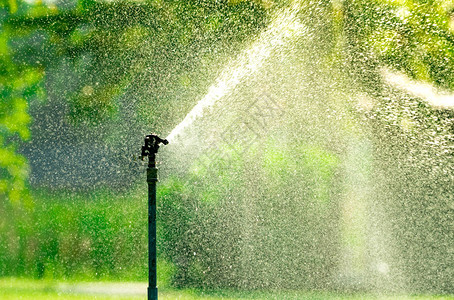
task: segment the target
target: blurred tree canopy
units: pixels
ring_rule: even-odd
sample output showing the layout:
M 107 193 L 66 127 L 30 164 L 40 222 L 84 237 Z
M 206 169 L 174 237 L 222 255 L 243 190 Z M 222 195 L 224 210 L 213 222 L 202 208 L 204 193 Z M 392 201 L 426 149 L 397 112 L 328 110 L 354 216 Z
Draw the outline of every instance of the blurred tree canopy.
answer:
M 251 37 L 266 24 L 271 12 L 289 1 L 218 1 L 204 0 L 182 1 L 116 1 L 110 2 L 87 0 L 54 2 L 3 0 L 0 7 L 1 91 L 2 96 L 0 122 L 1 134 L 0 140 L 1 162 L 0 194 L 15 203 L 24 195 L 28 170 L 26 160 L 16 152 L 18 143 L 30 139 L 28 105 L 34 99 L 46 100 L 45 77 L 61 61 L 70 63 L 75 80 L 65 83 L 72 88 L 59 91 L 68 103 L 68 114 L 72 122 L 94 125 L 118 118 L 119 98 L 126 88 L 135 82 L 138 74 L 145 70 L 150 73 L 157 94 L 165 94 L 158 87 L 175 88 L 174 81 L 183 86 L 192 83 L 188 71 L 196 69 L 210 57 L 219 56 L 223 49 Z M 449 0 L 427 1 L 423 0 L 403 1 L 380 0 L 368 1 L 323 1 L 328 9 L 328 18 L 332 28 L 332 39 L 335 52 L 347 53 L 348 64 L 366 88 L 376 79 L 376 66 L 383 64 L 404 72 L 416 79 L 428 81 L 444 88 L 454 89 L 454 34 L 454 4 Z M 151 104 L 138 103 L 134 109 L 141 112 Z M 170 100 L 158 95 L 154 101 Z M 175 104 L 169 103 L 168 107 L 170 112 Z
M 165 80 L 175 60 L 189 68 L 195 68 L 205 52 L 209 51 L 207 45 L 240 41 L 258 30 L 265 22 L 265 7 L 258 2 L 244 1 L 120 1 L 110 2 L 85 0 L 69 2 L 15 1 L 17 0 L 1 1 L 0 12 L 0 44 L 1 58 L 0 87 L 2 99 L 0 117 L 0 165 L 1 169 L 0 188 L 1 202 L 18 202 L 25 197 L 28 169 L 26 159 L 17 153 L 19 143 L 29 140 L 31 120 L 28 110 L 31 101 L 46 102 L 46 76 L 63 61 L 70 65 L 74 76 L 72 82 L 62 83 L 69 88 L 58 91 L 68 103 L 69 120 L 75 124 L 96 125 L 116 118 L 118 113 L 118 97 L 129 84 L 134 81 L 138 73 L 151 69 L 157 82 Z
M 9 274 L 27 274 L 28 249 L 34 245 L 32 220 L 23 211 L 34 207 L 28 192 L 29 167 L 26 158 L 18 151 L 24 142 L 34 141 L 30 129 L 33 124 L 30 114 L 31 104 L 44 106 L 52 99 L 49 90 L 65 101 L 66 122 L 74 126 L 97 127 L 119 119 L 120 96 L 128 86 L 137 84 L 138 75 L 148 71 L 153 87 L 172 86 L 172 81 L 184 86 L 189 79 L 187 72 L 198 68 L 207 57 L 216 58 L 224 48 L 239 44 L 262 28 L 267 19 L 266 4 L 259 1 L 211 1 L 207 0 L 141 1 L 38 1 L 0 0 L 0 94 L 0 251 L 4 254 L 0 259 L 0 269 Z M 135 112 L 147 105 L 148 98 L 132 108 Z M 59 77 L 58 68 L 72 75 Z M 51 76 L 54 81 L 58 81 L 58 90 L 49 82 Z M 59 122 L 47 116 L 43 116 L 46 122 Z M 43 272 L 38 265 L 38 273 Z
M 365 84 L 373 88 L 377 78 L 370 73 L 376 71 L 375 67 L 386 65 L 394 69 L 405 73 L 412 78 L 432 83 L 439 87 L 454 90 L 454 36 L 454 2 L 446 0 L 416 0 L 406 1 L 384 0 L 364 1 L 350 0 L 345 2 L 334 10 L 336 19 L 342 28 L 342 34 L 345 38 L 346 49 L 351 55 L 351 64 L 358 78 L 365 78 Z

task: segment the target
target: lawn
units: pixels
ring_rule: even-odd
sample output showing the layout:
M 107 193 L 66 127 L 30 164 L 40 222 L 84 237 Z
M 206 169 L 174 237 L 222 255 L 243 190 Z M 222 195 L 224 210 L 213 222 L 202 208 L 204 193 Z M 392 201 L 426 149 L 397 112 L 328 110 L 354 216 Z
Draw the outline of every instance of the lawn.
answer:
M 146 299 L 146 283 L 125 283 L 103 282 L 90 283 L 84 282 L 69 282 L 41 280 L 18 279 L 4 278 L 0 280 L 0 299 L 3 300 L 48 300 L 57 299 L 80 300 L 90 300 L 94 299 L 101 300 L 113 299 L 128 300 L 142 300 Z M 250 292 L 228 291 L 219 291 L 205 292 L 194 290 L 178 290 L 165 288 L 159 291 L 159 300 L 193 300 L 198 299 L 211 300 L 258 299 L 295 300 L 299 299 L 330 300 L 351 300 L 384 299 L 388 300 L 395 299 L 407 299 L 412 300 L 433 299 L 442 300 L 454 299 L 454 296 L 425 296 L 421 295 L 417 296 L 388 296 L 357 294 L 353 295 L 341 295 L 329 293 L 311 292 Z

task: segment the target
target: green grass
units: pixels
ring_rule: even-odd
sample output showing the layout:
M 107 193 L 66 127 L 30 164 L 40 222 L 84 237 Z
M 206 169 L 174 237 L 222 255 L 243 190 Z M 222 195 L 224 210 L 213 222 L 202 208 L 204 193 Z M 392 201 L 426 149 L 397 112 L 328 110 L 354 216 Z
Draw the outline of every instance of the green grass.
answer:
M 100 300 L 109 299 L 132 300 L 146 300 L 145 289 L 142 294 L 118 295 L 113 295 L 112 287 L 125 284 L 122 283 L 104 282 L 93 283 L 73 282 L 61 282 L 45 280 L 34 280 L 10 278 L 0 279 L 0 299 L 3 300 L 45 300 L 61 299 L 76 300 L 90 300 L 95 299 Z M 251 292 L 229 291 L 218 291 L 206 292 L 194 290 L 176 290 L 167 288 L 159 290 L 159 300 L 193 300 L 198 299 L 211 300 L 258 299 L 295 300 L 299 299 L 324 300 L 353 300 L 384 299 L 389 300 L 393 299 L 424 300 L 422 299 L 454 300 L 454 296 L 426 296 L 422 295 L 416 296 L 384 296 L 360 294 L 346 295 L 330 293 L 314 292 Z M 137 292 L 137 287 L 146 287 L 145 283 L 133 285 Z M 126 283 L 126 287 L 131 286 Z

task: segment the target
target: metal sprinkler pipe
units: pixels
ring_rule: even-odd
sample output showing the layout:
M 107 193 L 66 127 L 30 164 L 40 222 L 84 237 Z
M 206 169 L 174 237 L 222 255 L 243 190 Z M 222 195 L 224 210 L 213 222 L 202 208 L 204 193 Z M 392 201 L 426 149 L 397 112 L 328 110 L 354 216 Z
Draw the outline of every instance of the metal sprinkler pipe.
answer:
M 145 143 L 142 147 L 141 159 L 143 160 L 148 156 L 149 160 L 147 170 L 148 196 L 148 257 L 149 275 L 148 296 L 148 300 L 158 300 L 157 277 L 157 269 L 156 246 L 156 184 L 158 180 L 158 170 L 156 166 L 156 155 L 161 143 L 167 146 L 168 142 L 166 139 L 162 139 L 154 134 L 146 135 L 145 139 Z

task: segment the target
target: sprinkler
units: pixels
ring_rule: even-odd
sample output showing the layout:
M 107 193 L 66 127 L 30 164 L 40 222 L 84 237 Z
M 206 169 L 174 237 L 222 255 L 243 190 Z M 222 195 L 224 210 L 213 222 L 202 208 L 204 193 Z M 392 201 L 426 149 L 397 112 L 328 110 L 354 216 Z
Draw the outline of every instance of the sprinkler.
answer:
M 156 300 L 158 299 L 156 257 L 156 184 L 158 180 L 158 175 L 157 177 L 158 170 L 156 166 L 156 155 L 161 144 L 167 145 L 168 143 L 167 139 L 162 139 L 154 134 L 146 135 L 145 140 L 145 144 L 142 148 L 141 159 L 143 160 L 148 156 L 149 160 L 147 170 L 148 196 L 148 250 L 149 277 L 148 296 L 148 300 Z

